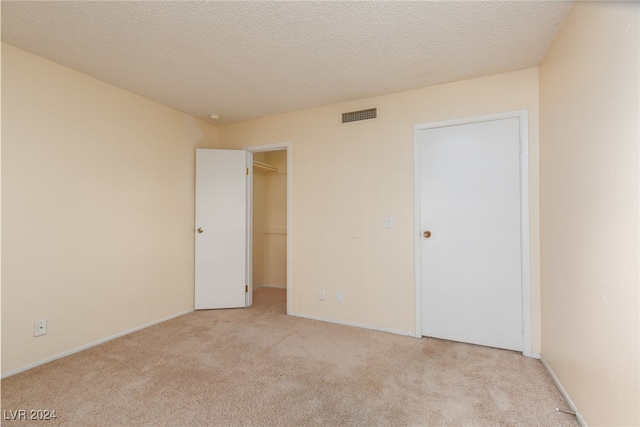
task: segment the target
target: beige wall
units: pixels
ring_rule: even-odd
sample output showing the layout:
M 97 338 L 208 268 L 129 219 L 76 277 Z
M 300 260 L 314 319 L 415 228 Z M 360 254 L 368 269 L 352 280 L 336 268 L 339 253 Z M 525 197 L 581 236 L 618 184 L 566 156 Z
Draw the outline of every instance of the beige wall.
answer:
M 638 29 L 640 6 L 637 2 L 619 3 L 585 3 L 575 4 L 540 68 L 541 212 L 542 306 L 542 356 L 554 372 L 588 425 L 640 425 L 639 328 L 639 174 L 639 60 L 640 50 Z
M 113 335 L 193 308 L 194 151 L 196 147 L 215 146 L 217 130 L 206 123 L 41 58 L 2 44 L 2 101 L 4 113 L 2 131 L 2 372 L 7 373 Z M 47 317 L 49 331 L 46 336 L 33 338 L 34 320 Z
M 220 127 L 219 135 L 221 147 L 232 148 L 286 141 L 291 141 L 292 171 L 292 219 L 293 257 L 291 291 L 292 312 L 412 334 L 415 330 L 413 146 L 414 125 L 432 121 L 523 109 L 529 109 L 530 164 L 531 168 L 532 316 L 533 352 L 539 351 L 538 140 L 538 74 L 536 68 L 357 101 Z M 379 118 L 371 122 L 340 125 L 340 113 L 370 107 L 378 107 Z M 395 224 L 392 230 L 385 229 L 385 216 L 394 216 Z M 320 302 L 317 294 L 320 289 L 327 290 L 327 301 Z M 338 290 L 344 291 L 344 303 L 337 303 L 334 298 Z

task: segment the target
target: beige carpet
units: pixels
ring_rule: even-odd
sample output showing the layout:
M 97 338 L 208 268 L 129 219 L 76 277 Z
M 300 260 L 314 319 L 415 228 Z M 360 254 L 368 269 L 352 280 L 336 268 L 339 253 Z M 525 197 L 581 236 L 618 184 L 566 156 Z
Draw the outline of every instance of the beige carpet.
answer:
M 554 412 L 556 406 L 565 408 L 566 404 L 540 362 L 513 352 L 426 338 L 419 339 L 285 316 L 285 290 L 264 288 L 255 291 L 253 308 L 194 312 L 3 380 L 1 389 L 3 417 L 18 409 L 56 409 L 57 420 L 24 422 L 3 420 L 3 425 L 136 426 L 299 426 L 314 425 L 337 426 L 517 426 L 577 426 L 574 416 Z

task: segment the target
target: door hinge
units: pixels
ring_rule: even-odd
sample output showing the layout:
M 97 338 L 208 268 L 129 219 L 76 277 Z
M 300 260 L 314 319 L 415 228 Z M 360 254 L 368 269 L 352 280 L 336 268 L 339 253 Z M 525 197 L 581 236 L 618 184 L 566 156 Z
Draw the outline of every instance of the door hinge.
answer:
M 246 171 L 246 175 L 249 175 L 249 169 L 247 166 Z
M 248 285 L 245 285 L 245 293 L 248 293 Z

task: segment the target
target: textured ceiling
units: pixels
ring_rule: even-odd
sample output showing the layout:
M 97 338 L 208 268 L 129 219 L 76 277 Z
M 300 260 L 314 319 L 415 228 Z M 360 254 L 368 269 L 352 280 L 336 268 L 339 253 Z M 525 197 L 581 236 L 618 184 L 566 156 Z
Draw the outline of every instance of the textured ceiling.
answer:
M 2 41 L 208 121 L 210 113 L 221 114 L 222 124 L 255 118 L 535 66 L 539 64 L 572 3 L 556 1 L 440 1 L 406 2 L 388 1 L 330 2 L 322 1 L 280 2 L 271 1 L 249 2 L 126 1 L 120 2 L 92 1 L 2 1 Z

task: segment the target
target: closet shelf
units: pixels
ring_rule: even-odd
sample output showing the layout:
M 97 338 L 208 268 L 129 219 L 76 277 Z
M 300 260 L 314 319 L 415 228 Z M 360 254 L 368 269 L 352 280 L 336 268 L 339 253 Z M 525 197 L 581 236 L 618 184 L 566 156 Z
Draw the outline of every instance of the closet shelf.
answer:
M 266 163 L 261 162 L 257 161 L 253 161 L 253 167 L 259 170 L 267 172 L 279 173 L 279 168 Z

